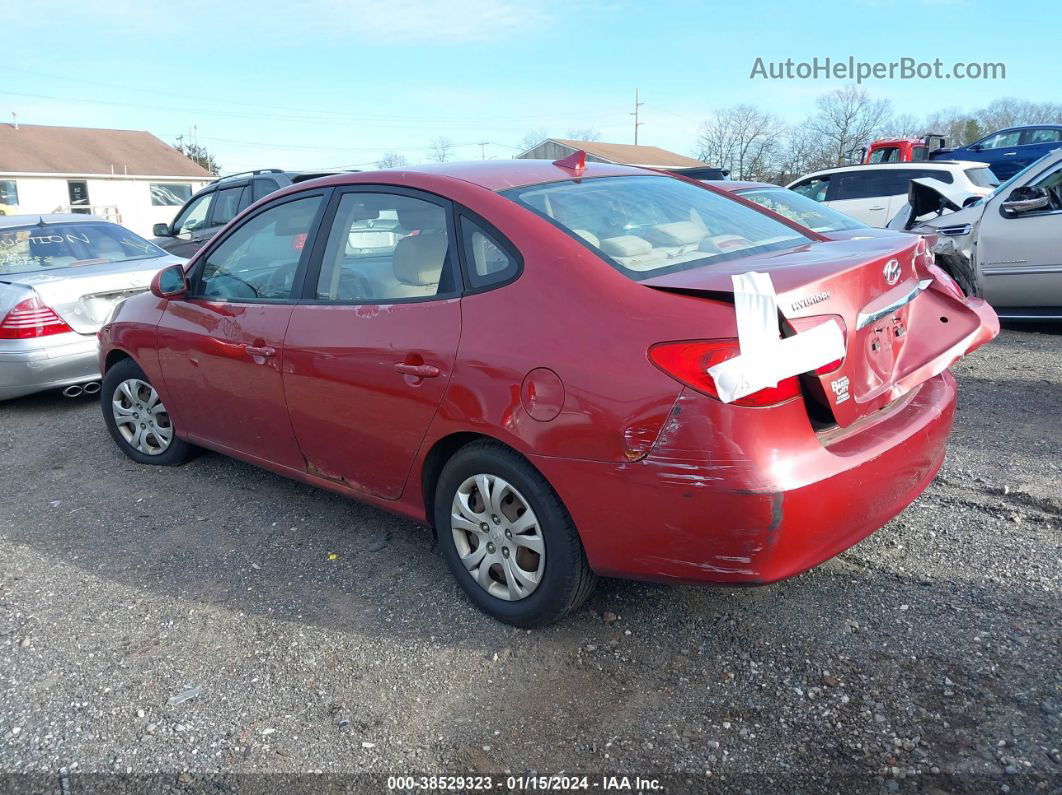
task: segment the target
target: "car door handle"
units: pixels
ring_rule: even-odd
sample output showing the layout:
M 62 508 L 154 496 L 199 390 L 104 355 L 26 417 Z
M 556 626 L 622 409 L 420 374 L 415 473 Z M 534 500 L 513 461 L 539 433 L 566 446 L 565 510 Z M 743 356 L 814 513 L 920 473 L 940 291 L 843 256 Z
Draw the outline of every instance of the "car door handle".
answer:
M 441 374 L 439 368 L 432 365 L 425 364 L 415 365 L 417 364 L 395 363 L 393 369 L 402 374 L 422 378 L 430 378 L 437 377 Z
M 876 206 L 874 207 L 870 207 L 869 210 L 874 211 L 878 211 L 883 210 L 886 208 L 882 206 Z
M 247 345 L 245 348 L 246 353 L 251 356 L 258 357 L 273 357 L 276 353 L 276 349 L 269 346 L 255 346 Z
M 1003 154 L 1005 155 L 1003 156 L 1014 156 L 1018 153 L 1014 152 L 1007 152 Z

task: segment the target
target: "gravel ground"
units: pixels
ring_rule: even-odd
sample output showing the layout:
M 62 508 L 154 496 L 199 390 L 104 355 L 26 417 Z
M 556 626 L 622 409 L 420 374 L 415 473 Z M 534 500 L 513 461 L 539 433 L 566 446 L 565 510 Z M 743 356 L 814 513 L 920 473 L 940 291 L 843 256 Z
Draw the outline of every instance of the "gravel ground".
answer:
M 0 778 L 8 788 L 82 792 L 94 773 L 152 774 L 156 789 L 195 789 L 256 781 L 276 790 L 282 778 L 204 779 L 203 774 L 324 772 L 311 789 L 344 782 L 372 790 L 386 785 L 366 774 L 580 773 L 598 790 L 603 772 L 659 778 L 669 791 L 913 791 L 1062 792 L 1062 599 L 1062 495 L 1062 330 L 1014 328 L 955 368 L 960 380 L 960 410 L 943 472 L 918 501 L 878 534 L 808 574 L 771 587 L 739 590 L 603 581 L 586 608 L 559 625 L 531 633 L 490 622 L 462 598 L 425 528 L 211 453 L 180 469 L 140 467 L 124 458 L 105 434 L 95 402 L 40 395 L 0 406 L 0 771 L 38 776 Z

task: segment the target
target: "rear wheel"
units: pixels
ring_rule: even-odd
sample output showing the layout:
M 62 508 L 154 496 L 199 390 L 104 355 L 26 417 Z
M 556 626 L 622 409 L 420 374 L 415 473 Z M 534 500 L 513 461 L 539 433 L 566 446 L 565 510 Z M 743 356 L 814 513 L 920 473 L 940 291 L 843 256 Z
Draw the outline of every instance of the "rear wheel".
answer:
M 499 444 L 486 441 L 473 443 L 459 450 L 444 467 L 435 493 L 435 521 L 440 543 L 449 567 L 463 590 L 479 608 L 500 621 L 527 628 L 552 623 L 580 605 L 588 596 L 596 582 L 571 517 L 547 481 L 526 460 Z
M 176 437 L 175 430 L 167 409 L 141 369 L 132 359 L 125 359 L 110 368 L 103 380 L 101 391 L 101 408 L 105 424 L 112 437 L 124 453 L 138 463 L 171 466 L 183 464 L 197 452 L 198 448 Z

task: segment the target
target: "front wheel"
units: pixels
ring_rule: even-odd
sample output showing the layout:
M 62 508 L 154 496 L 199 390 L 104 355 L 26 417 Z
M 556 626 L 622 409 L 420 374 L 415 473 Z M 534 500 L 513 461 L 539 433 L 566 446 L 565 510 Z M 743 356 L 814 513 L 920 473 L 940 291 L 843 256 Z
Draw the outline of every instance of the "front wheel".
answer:
M 480 609 L 500 621 L 522 627 L 534 627 L 554 622 L 581 604 L 591 592 L 597 579 L 589 567 L 578 533 L 562 502 L 544 478 L 524 459 L 496 442 L 475 442 L 459 450 L 444 467 L 436 491 L 434 511 L 439 540 L 446 561 L 462 589 Z
M 103 380 L 100 392 L 102 413 L 106 427 L 121 450 L 130 458 L 138 463 L 165 466 L 176 466 L 184 463 L 196 453 L 198 448 L 176 437 L 175 430 L 167 409 L 141 369 L 132 359 L 124 359 L 110 368 Z

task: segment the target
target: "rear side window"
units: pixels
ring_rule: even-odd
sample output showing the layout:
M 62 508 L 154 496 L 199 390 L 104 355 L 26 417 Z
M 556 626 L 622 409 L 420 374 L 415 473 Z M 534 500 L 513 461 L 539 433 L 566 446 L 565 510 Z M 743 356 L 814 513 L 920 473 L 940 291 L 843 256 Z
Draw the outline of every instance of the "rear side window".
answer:
M 982 187 L 994 187 L 999 184 L 999 180 L 989 168 L 972 168 L 964 170 L 966 175 L 975 186 Z
M 814 177 L 803 181 L 790 188 L 797 193 L 818 202 L 822 202 L 826 200 L 830 181 L 830 175 L 826 175 L 819 177 Z
M 279 189 L 280 185 L 274 180 L 265 178 L 254 179 L 253 186 L 253 200 L 256 201 L 266 196 Z
M 902 176 L 902 187 L 900 192 L 906 193 L 908 184 L 910 180 L 918 178 L 930 178 L 935 179 L 947 184 L 954 184 L 954 176 L 951 171 L 932 169 L 914 169 L 912 170 L 904 170 L 900 172 Z
M 517 274 L 519 265 L 515 257 L 500 244 L 492 234 L 466 217 L 461 218 L 461 229 L 467 265 L 469 282 L 473 288 L 482 288 L 510 280 Z
M 321 196 L 317 195 L 275 205 L 256 215 L 233 231 L 206 257 L 196 293 L 199 297 L 217 300 L 262 301 L 286 300 L 290 298 L 295 275 L 303 253 L 306 241 L 321 201 Z
M 1062 131 L 1054 129 L 1044 128 L 1039 129 L 1028 130 L 1024 132 L 1021 141 L 1022 145 L 1045 143 L 1054 143 L 1062 140 Z

